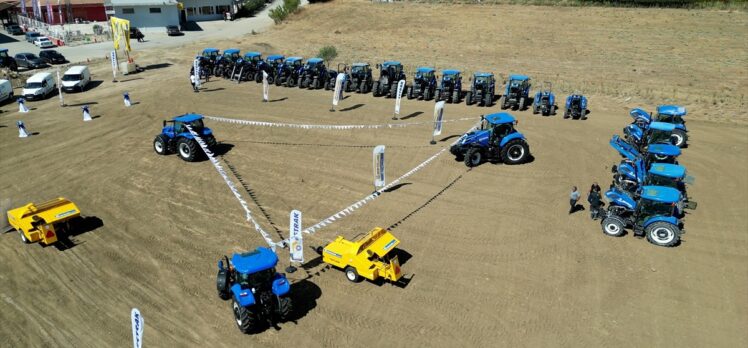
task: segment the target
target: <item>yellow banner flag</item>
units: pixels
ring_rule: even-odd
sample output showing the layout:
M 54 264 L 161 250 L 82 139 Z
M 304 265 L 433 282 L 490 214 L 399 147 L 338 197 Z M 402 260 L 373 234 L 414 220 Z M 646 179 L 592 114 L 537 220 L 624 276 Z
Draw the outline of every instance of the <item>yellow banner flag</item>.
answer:
M 117 18 L 112 16 L 110 19 L 110 23 L 113 41 L 114 47 L 115 50 L 119 49 L 120 41 L 123 37 L 125 42 L 125 51 L 131 51 L 130 42 L 130 22 L 129 20 Z

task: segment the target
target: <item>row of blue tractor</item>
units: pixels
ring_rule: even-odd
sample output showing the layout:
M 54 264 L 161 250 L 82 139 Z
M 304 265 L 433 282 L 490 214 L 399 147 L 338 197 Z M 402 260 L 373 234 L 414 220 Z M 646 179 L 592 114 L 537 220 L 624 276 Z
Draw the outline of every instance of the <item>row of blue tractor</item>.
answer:
M 215 76 L 227 78 L 238 81 L 251 81 L 262 82 L 262 71 L 268 74 L 268 82 L 280 86 L 330 90 L 334 89 L 336 76 L 340 73 L 345 73 L 343 88 L 346 92 L 371 93 L 376 97 L 396 98 L 397 85 L 400 80 L 406 80 L 406 85 L 402 95 L 410 99 L 444 101 L 455 104 L 464 101 L 468 105 L 491 107 L 501 98 L 496 92 L 496 80 L 493 73 L 483 72 L 476 72 L 468 79 L 469 85 L 463 90 L 463 77 L 461 71 L 453 69 L 442 70 L 440 78 L 433 67 L 418 67 L 415 71 L 412 82 L 408 83 L 403 65 L 397 61 L 386 61 L 374 67 L 379 70 L 379 78 L 374 77 L 372 68 L 369 63 L 339 64 L 336 70 L 327 68 L 323 59 L 319 58 L 287 57 L 275 54 L 263 59 L 260 52 L 248 52 L 242 56 L 238 49 L 226 49 L 222 55 L 219 49 L 207 48 L 198 56 L 202 69 L 202 77 Z M 500 104 L 501 109 L 524 110 L 531 106 L 534 114 L 555 115 L 558 108 L 550 82 L 545 82 L 541 90 L 531 97 L 530 91 L 532 84 L 529 76 L 512 74 L 505 83 L 505 90 Z M 587 98 L 578 92 L 566 97 L 564 118 L 585 119 L 589 112 Z
M 615 237 L 623 236 L 628 228 L 632 229 L 635 236 L 645 236 L 650 243 L 660 246 L 669 247 L 678 245 L 685 231 L 683 220 L 686 214 L 686 209 L 696 209 L 697 204 L 687 195 L 687 185 L 693 184 L 693 178 L 687 175 L 686 168 L 678 163 L 678 159 L 682 152 L 677 140 L 673 135 L 676 129 L 672 123 L 653 121 L 653 119 L 668 120 L 664 118 L 656 118 L 640 109 L 633 109 L 630 113 L 635 121 L 624 129 L 625 138 L 615 135 L 610 141 L 610 145 L 623 157 L 620 163 L 612 167 L 613 179 L 610 189 L 604 194 L 609 204 L 602 222 L 603 233 Z M 685 116 L 685 108 L 671 105 L 658 106 L 658 113 L 669 113 L 673 110 Z

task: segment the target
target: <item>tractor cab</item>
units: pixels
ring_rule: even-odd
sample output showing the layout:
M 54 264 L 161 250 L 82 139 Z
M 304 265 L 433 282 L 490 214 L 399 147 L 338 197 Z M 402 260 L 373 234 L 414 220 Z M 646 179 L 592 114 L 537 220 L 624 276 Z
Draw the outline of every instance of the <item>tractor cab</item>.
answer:
M 495 84 L 495 79 L 493 73 L 479 73 L 481 72 L 473 74 L 473 84 L 476 90 L 480 90 L 488 88 Z
M 256 66 L 258 63 L 262 61 L 262 57 L 261 53 L 257 52 L 249 52 L 245 54 L 244 54 L 243 58 L 245 62 L 250 63 Z
M 515 74 L 509 76 L 509 80 L 506 84 L 506 95 L 515 94 L 521 94 L 528 95 L 531 84 L 531 80 L 529 76 L 523 75 L 513 75 Z
M 204 135 L 211 135 L 212 133 L 211 129 L 204 126 L 203 120 L 203 116 L 195 114 L 186 114 L 181 116 L 176 117 L 171 120 L 167 120 L 163 121 L 163 128 L 162 133 L 172 137 L 185 133 L 189 133 L 185 125 L 189 125 L 196 133 Z
M 670 187 L 677 189 L 682 192 L 684 191 L 686 181 L 692 182 L 692 180 L 687 180 L 686 172 L 686 168 L 680 165 L 664 163 L 654 163 L 650 168 L 643 185 L 650 185 Z
M 275 54 L 267 57 L 265 61 L 271 66 L 276 68 L 284 63 L 285 58 L 283 55 Z
M 231 48 L 224 51 L 223 56 L 225 58 L 232 62 L 237 61 L 237 60 L 242 58 L 239 49 L 235 49 Z
M 657 113 L 654 117 L 654 121 L 669 123 L 677 125 L 681 125 L 685 123 L 683 117 L 687 115 L 687 111 L 685 107 L 680 106 L 676 105 L 661 105 L 657 107 Z
M 307 60 L 305 66 L 304 64 L 304 69 L 306 70 L 325 69 L 324 61 L 322 58 L 318 58 L 314 57 L 316 58 L 311 58 Z
M 415 76 L 414 74 L 415 79 L 421 79 L 427 81 L 435 77 L 435 69 L 428 67 L 419 67 L 416 69 Z
M 289 57 L 284 61 L 285 65 L 286 65 L 295 69 L 301 68 L 303 65 L 303 57 Z
M 399 76 L 403 74 L 403 68 L 402 64 L 398 61 L 386 61 L 379 66 L 382 75 L 387 75 L 391 79 L 397 81 L 399 80 Z
M 366 63 L 354 63 L 351 68 L 351 74 L 354 75 L 363 75 L 370 74 L 371 70 L 370 64 Z
M 218 49 L 214 48 L 207 48 L 202 51 L 202 57 L 206 58 L 211 61 L 213 62 L 220 56 L 220 52 Z
M 460 83 L 461 81 L 461 73 L 459 70 L 449 69 L 447 70 L 442 70 L 442 85 L 446 84 L 445 83 L 449 84 Z

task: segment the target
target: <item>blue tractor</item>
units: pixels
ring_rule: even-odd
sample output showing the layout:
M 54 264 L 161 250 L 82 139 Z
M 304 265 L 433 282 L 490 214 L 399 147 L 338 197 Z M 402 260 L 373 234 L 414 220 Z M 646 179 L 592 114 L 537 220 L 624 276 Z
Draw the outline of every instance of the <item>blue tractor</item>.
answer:
M 200 67 L 206 75 L 214 75 L 214 71 L 217 61 L 221 57 L 219 49 L 213 48 L 204 48 L 200 55 L 203 58 L 201 62 L 205 65 Z
M 242 63 L 240 71 L 236 72 L 240 76 L 239 81 L 256 81 L 261 82 L 262 80 L 261 65 L 264 63 L 260 52 L 246 52 L 243 57 L 243 65 Z
M 216 64 L 214 68 L 214 76 L 228 78 L 232 71 L 236 61 L 239 59 L 241 59 L 240 50 L 231 48 L 224 51 L 222 56 L 216 60 Z
M 544 80 L 542 90 L 536 93 L 533 102 L 533 114 L 540 114 L 544 116 L 554 115 L 556 114 L 557 106 L 555 99 L 555 95 L 552 91 L 552 83 Z
M 435 95 L 437 82 L 434 68 L 428 67 L 418 67 L 415 73 L 412 85 L 407 87 L 407 99 L 415 99 L 430 100 Z
M 511 108 L 514 110 L 524 110 L 527 105 L 527 102 L 529 98 L 529 93 L 531 86 L 531 80 L 529 76 L 512 74 L 506 84 L 505 91 L 501 105 L 501 109 L 507 109 Z
M 401 63 L 397 61 L 386 61 L 382 64 L 377 64 L 376 66 L 380 71 L 380 76 L 378 80 L 373 82 L 372 92 L 374 97 L 385 96 L 391 98 L 395 98 L 397 93 L 397 86 L 400 80 L 407 80 Z
M 353 63 L 347 74 L 346 92 L 356 91 L 358 93 L 368 93 L 372 90 L 373 84 L 372 70 L 369 63 Z M 340 73 L 340 68 L 337 69 Z
M 643 125 L 635 123 L 630 124 L 623 129 L 624 139 L 639 150 L 641 150 L 652 144 L 668 144 L 673 145 L 673 139 L 672 135 L 675 128 L 674 124 L 659 122 L 653 122 Z
M 486 73 L 478 72 L 473 75 L 470 89 L 466 94 L 465 101 L 466 105 L 471 105 L 475 104 L 488 107 L 493 106 L 495 97 L 495 79 L 493 73 Z
M 168 121 L 163 121 L 163 127 L 161 133 L 155 137 L 153 145 L 156 153 L 160 155 L 165 155 L 176 152 L 183 161 L 192 162 L 197 160 L 202 152 L 199 148 L 199 145 L 192 135 L 184 125 L 189 125 L 195 133 L 199 135 L 205 143 L 209 149 L 214 147 L 217 143 L 211 129 L 203 125 L 203 116 L 196 114 L 186 114 L 174 118 Z
M 468 167 L 475 167 L 486 161 L 502 161 L 506 164 L 522 164 L 529 158 L 529 147 L 524 136 L 513 127 L 518 123 L 513 116 L 505 112 L 501 112 L 482 116 L 480 128 L 465 134 L 449 150 L 459 160 L 463 160 Z
M 674 105 L 661 105 L 657 107 L 657 114 L 653 116 L 653 115 L 639 108 L 632 109 L 630 115 L 634 118 L 634 122 L 639 128 L 646 129 L 651 122 L 659 122 L 673 124 L 674 128 L 671 135 L 673 144 L 681 148 L 686 146 L 688 138 L 687 129 L 683 118 L 687 113 L 685 107 Z
M 681 221 L 676 217 L 677 211 L 677 205 L 682 199 L 681 194 L 677 189 L 661 186 L 642 186 L 638 197 L 634 198 L 626 192 L 617 188 L 612 188 L 604 194 L 609 202 L 608 208 L 605 217 L 602 221 L 602 229 L 604 234 L 615 237 L 624 236 L 626 228 L 632 228 L 636 237 L 645 235 L 649 242 L 658 246 L 671 247 L 678 244 L 683 233 Z
M 436 91 L 436 102 L 444 100 L 448 103 L 460 103 L 462 96 L 462 78 L 460 70 L 449 69 L 442 71 L 442 75 L 441 82 Z
M 566 101 L 565 106 L 564 118 L 579 119 L 585 120 L 589 112 L 588 107 L 588 101 L 586 97 L 579 93 L 575 93 L 567 97 Z
M 275 268 L 278 262 L 277 256 L 271 249 L 264 247 L 258 247 L 254 251 L 233 254 L 230 261 L 226 256 L 218 262 L 217 287 L 218 296 L 223 300 L 230 300 L 236 324 L 242 333 L 257 333 L 270 326 L 288 319 L 292 312 L 292 301 L 290 296 L 290 284 L 284 274 L 276 272 Z
M 303 57 L 290 57 L 286 58 L 279 70 L 279 73 L 275 82 L 277 86 L 282 84 L 288 87 L 296 87 L 300 82 L 300 76 L 303 72 Z
M 332 82 L 334 88 L 335 79 L 337 75 L 336 71 L 327 69 L 323 59 L 314 57 L 307 60 L 299 77 L 299 88 L 318 89 L 325 87 L 328 90 L 330 90 L 330 83 Z
M 268 75 L 268 83 L 273 84 L 280 85 L 278 82 L 278 78 L 283 67 L 285 59 L 285 56 L 277 54 L 267 56 L 265 61 L 260 63 L 260 71 L 256 80 L 258 83 L 262 83 L 262 71 L 265 71 Z
M 681 155 L 682 151 L 676 146 L 669 144 L 650 144 L 641 151 L 629 143 L 622 139 L 618 135 L 614 135 L 610 141 L 610 145 L 619 152 L 623 158 L 629 161 L 633 161 L 639 158 L 643 158 L 644 160 L 645 169 L 649 169 L 653 163 L 665 163 L 678 164 L 677 158 Z

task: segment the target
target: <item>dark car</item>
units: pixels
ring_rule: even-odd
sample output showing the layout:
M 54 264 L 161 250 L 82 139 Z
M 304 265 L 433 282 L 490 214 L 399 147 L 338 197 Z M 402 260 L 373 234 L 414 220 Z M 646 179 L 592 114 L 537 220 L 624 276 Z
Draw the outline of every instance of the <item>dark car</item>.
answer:
M 39 53 L 39 58 L 43 60 L 45 62 L 49 64 L 62 64 L 66 62 L 66 60 L 64 56 L 55 50 L 44 50 Z
M 23 31 L 20 26 L 16 25 L 10 25 L 6 27 L 7 32 L 12 35 L 19 35 L 23 34 Z
M 178 26 L 174 25 L 168 25 L 170 26 L 166 26 L 167 34 L 169 36 L 178 36 L 183 35 Z
M 144 36 L 142 32 L 136 27 L 130 27 L 130 31 L 129 36 L 131 39 L 136 39 L 143 38 Z
M 18 67 L 24 67 L 28 69 L 32 69 L 44 67 L 47 65 L 43 60 L 39 58 L 35 55 L 31 53 L 19 53 L 15 55 L 15 60 Z

